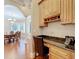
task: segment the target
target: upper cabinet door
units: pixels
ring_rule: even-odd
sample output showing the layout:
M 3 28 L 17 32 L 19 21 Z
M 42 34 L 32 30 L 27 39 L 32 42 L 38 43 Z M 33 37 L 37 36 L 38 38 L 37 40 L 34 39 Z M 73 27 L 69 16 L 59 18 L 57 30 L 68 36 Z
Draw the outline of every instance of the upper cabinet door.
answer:
M 40 0 L 43 1 L 39 4 L 37 5 L 39 5 L 39 9 L 40 19 L 40 26 L 44 26 L 45 24 L 44 23 L 44 19 L 48 18 L 53 17 L 60 14 L 60 0 Z
M 48 14 L 48 0 L 46 0 L 40 4 L 39 7 L 39 16 L 40 18 L 39 19 L 40 27 L 45 26 L 47 25 L 44 23 L 44 19 Z
M 49 15 L 52 16 L 59 14 L 60 14 L 60 0 L 49 0 Z
M 42 12 L 44 12 L 43 8 L 45 7 L 41 5 L 43 4 L 40 4 L 39 7 L 39 24 L 40 26 L 44 26 L 45 25 L 44 22 L 43 18 L 44 20 L 43 16 L 44 18 L 44 13 Z
M 75 3 L 74 5 L 75 1 L 73 0 L 61 0 L 60 3 L 60 12 L 61 10 L 60 14 L 61 12 L 60 16 L 62 24 L 74 23 L 75 18 L 74 17 L 75 12 L 74 14 L 75 10 L 74 11 L 75 7 L 74 9 Z

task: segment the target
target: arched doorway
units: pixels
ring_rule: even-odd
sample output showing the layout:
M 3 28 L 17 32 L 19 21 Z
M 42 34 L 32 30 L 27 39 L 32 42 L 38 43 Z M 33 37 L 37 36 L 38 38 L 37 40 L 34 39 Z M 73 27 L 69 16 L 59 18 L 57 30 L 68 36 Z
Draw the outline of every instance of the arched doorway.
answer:
M 26 42 L 27 42 L 27 38 L 30 33 L 31 35 L 31 22 L 32 18 L 31 20 L 31 15 L 24 16 L 24 15 L 19 8 L 13 5 L 5 5 L 4 8 L 4 20 L 5 18 L 4 23 L 4 34 L 7 34 L 5 33 L 9 34 L 11 30 L 12 31 L 15 32 L 20 31 L 21 33 L 21 38 Z
M 22 13 L 16 6 L 12 5 L 5 5 L 4 8 L 4 20 L 5 18 L 4 23 L 4 31 L 5 33 L 9 33 L 10 31 L 14 31 L 14 32 L 18 31 L 22 31 L 20 32 L 25 33 L 25 19 L 26 19 L 24 15 Z
M 28 50 L 27 48 L 29 54 L 27 55 L 32 55 L 32 46 L 33 48 L 32 43 L 32 39 L 31 38 L 27 40 L 26 41 L 26 37 L 28 37 L 31 32 L 31 22 L 32 18 L 31 20 L 31 15 L 29 15 L 25 17 L 22 13 L 16 6 L 12 5 L 5 5 L 4 9 L 5 11 L 4 10 L 5 15 L 4 13 L 4 20 L 5 18 L 4 23 L 4 27 L 5 31 L 4 29 L 5 34 L 7 31 L 9 33 L 11 31 L 15 31 L 13 32 L 20 31 L 25 34 L 21 34 L 24 35 L 25 35 L 25 41 L 24 39 L 25 42 L 28 41 L 27 46 Z M 25 45 L 22 45 L 26 43 L 23 43 L 23 44 L 20 45 L 23 50 L 23 47 L 25 47 Z M 21 42 L 22 42 L 22 41 L 21 40 Z

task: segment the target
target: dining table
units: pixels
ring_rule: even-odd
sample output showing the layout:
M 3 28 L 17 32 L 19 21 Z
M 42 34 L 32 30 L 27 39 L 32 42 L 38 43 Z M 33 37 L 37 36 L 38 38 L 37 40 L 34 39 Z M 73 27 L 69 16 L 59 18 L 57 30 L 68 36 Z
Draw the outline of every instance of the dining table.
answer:
M 11 40 L 12 38 L 14 42 L 15 34 L 7 34 L 5 35 L 4 36 L 4 40 L 7 40 L 8 40 L 10 44 Z M 8 39 L 6 39 L 6 38 L 7 38 Z

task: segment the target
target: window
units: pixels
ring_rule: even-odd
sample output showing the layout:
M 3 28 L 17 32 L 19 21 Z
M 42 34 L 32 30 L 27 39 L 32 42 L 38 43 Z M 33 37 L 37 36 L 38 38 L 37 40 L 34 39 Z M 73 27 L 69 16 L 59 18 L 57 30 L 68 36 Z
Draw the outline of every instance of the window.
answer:
M 24 23 L 22 24 L 15 24 L 15 23 L 11 25 L 11 31 L 15 31 L 14 32 L 18 31 L 25 32 L 25 24 Z

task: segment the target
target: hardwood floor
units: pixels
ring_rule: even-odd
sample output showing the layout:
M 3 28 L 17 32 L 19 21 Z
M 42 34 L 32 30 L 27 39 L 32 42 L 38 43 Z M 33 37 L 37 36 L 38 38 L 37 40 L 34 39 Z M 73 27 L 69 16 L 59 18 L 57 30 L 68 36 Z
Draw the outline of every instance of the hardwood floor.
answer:
M 23 41 L 19 41 L 21 42 L 18 42 L 7 44 L 4 45 L 4 59 L 32 59 L 29 55 L 28 51 L 27 50 L 27 46 Z M 37 59 L 43 59 L 43 57 L 39 56 L 37 57 L 35 58 Z M 47 59 L 46 57 L 45 59 Z
M 35 58 L 38 59 L 49 59 L 49 57 L 47 56 L 41 57 L 43 56 L 39 56 Z
M 30 59 L 30 56 L 28 56 L 27 49 L 25 43 L 21 42 L 14 42 L 16 43 L 5 44 L 4 47 L 4 59 Z

